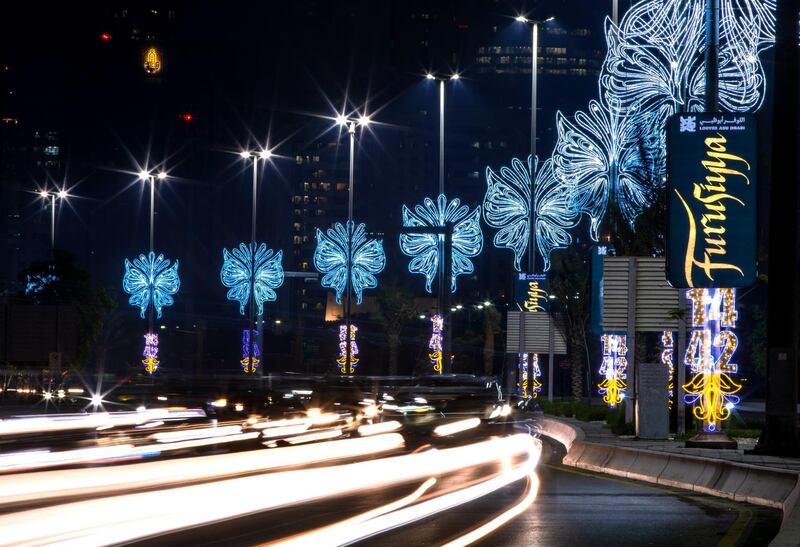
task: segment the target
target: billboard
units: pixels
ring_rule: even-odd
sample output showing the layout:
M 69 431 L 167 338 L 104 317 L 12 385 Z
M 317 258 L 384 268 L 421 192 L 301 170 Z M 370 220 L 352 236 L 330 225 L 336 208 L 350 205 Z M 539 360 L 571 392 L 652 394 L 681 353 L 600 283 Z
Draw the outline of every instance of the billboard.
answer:
M 667 121 L 667 279 L 672 286 L 678 288 L 746 287 L 755 282 L 757 253 L 756 215 L 757 153 L 757 133 L 755 119 L 748 114 L 696 113 L 677 113 Z
M 548 282 L 546 274 L 536 274 L 518 273 L 514 283 L 514 297 L 516 308 L 521 311 L 533 313 L 548 311 L 549 307 L 548 288 Z

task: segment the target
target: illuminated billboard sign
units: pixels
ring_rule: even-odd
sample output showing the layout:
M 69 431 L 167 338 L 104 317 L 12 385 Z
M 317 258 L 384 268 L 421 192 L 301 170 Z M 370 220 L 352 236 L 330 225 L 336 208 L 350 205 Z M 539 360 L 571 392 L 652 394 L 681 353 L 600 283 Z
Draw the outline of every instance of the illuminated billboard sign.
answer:
M 747 114 L 694 113 L 677 113 L 667 121 L 667 204 L 668 226 L 667 257 L 667 280 L 675 288 L 710 288 L 719 287 L 736 288 L 750 286 L 756 280 L 757 241 L 756 236 L 757 133 L 755 119 Z

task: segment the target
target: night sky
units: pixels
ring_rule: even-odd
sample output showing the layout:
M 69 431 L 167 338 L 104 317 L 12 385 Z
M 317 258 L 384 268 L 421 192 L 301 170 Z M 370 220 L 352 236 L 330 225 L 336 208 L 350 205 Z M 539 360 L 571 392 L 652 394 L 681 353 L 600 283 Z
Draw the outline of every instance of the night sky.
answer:
M 483 173 L 488 164 L 496 169 L 529 152 L 530 118 L 530 74 L 502 75 L 478 72 L 475 61 L 480 46 L 530 46 L 528 29 L 512 21 L 517 12 L 541 19 L 556 15 L 555 28 L 591 30 L 591 35 L 579 42 L 604 55 L 603 19 L 610 14 L 611 0 L 550 0 L 523 5 L 509 2 L 303 1 L 292 2 L 227 3 L 123 3 L 17 5 L 2 37 L 6 88 L 14 90 L 3 107 L 28 128 L 56 129 L 60 134 L 62 169 L 50 175 L 66 184 L 74 198 L 58 212 L 57 246 L 75 254 L 96 285 L 109 287 L 119 296 L 120 310 L 132 322 L 138 315 L 120 289 L 124 260 L 147 250 L 147 197 L 135 174 L 143 167 L 164 167 L 171 177 L 159 188 L 156 206 L 156 250 L 181 261 L 181 290 L 165 321 L 191 330 L 200 318 L 212 324 L 239 328 L 238 305 L 227 301 L 219 279 L 222 249 L 250 238 L 250 171 L 236 154 L 241 148 L 268 145 L 280 156 L 265 174 L 260 188 L 258 238 L 290 254 L 290 201 L 299 180 L 294 157 L 316 143 L 336 141 L 331 117 L 348 101 L 348 112 L 366 111 L 378 122 L 359 142 L 356 176 L 355 216 L 383 239 L 389 262 L 381 280 L 393 277 L 422 297 L 423 277 L 404 274 L 408 260 L 399 254 L 397 242 L 401 203 L 413 204 L 436 194 L 438 171 L 438 99 L 435 86 L 423 78 L 428 69 L 445 75 L 457 70 L 463 78 L 447 89 L 446 193 L 476 207 L 486 189 Z M 553 148 L 556 110 L 571 114 L 597 95 L 597 77 L 544 77 L 539 80 L 539 155 L 546 159 Z M 460 278 L 458 298 L 467 304 L 489 298 L 502 302 L 509 294 L 512 255 L 491 247 L 492 230 L 484 227 L 485 252 L 476 262 L 476 275 Z M 46 257 L 49 217 L 35 193 L 23 195 L 25 227 L 38 235 L 38 258 Z M 163 52 L 163 71 L 157 79 L 143 74 L 142 51 L 150 43 Z M 279 302 L 268 306 L 269 317 L 292 317 L 287 298 L 279 291 Z M 334 179 L 346 180 L 346 139 L 342 135 Z M 31 170 L 21 184 L 28 191 L 45 185 L 44 171 Z M 557 44 L 545 33 L 539 46 L 571 44 L 569 35 Z M 578 242 L 586 240 L 585 227 L 574 232 Z M 481 143 L 481 153 L 474 153 L 473 141 Z M 296 269 L 287 257 L 285 270 Z

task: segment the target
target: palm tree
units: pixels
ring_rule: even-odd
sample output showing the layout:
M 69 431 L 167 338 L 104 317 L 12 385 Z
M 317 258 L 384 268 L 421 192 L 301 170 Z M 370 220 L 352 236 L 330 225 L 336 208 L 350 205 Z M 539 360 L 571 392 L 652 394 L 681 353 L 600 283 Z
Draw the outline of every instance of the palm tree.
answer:
M 493 362 L 495 350 L 495 335 L 501 333 L 501 313 L 493 306 L 484 307 L 484 344 L 483 353 L 484 375 L 491 376 L 493 372 Z
M 418 313 L 414 299 L 414 295 L 407 289 L 398 285 L 396 279 L 392 279 L 383 283 L 378 290 L 376 299 L 377 307 L 377 318 L 386 332 L 389 357 L 388 375 L 394 375 L 398 374 L 398 354 L 401 333 L 404 325 L 413 319 Z

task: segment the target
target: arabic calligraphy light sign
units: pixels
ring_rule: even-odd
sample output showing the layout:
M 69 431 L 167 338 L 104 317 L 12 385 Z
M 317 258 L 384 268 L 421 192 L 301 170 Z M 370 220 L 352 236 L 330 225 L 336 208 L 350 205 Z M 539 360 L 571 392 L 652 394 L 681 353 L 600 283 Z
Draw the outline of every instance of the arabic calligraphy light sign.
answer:
M 756 277 L 757 237 L 756 232 L 757 134 L 755 118 L 745 114 L 692 113 L 678 113 L 667 121 L 667 179 L 668 213 L 667 280 L 676 288 L 740 288 L 754 284 Z
M 162 60 L 160 51 L 155 47 L 149 47 L 144 54 L 143 66 L 146 73 L 151 76 L 160 73 L 162 69 Z

